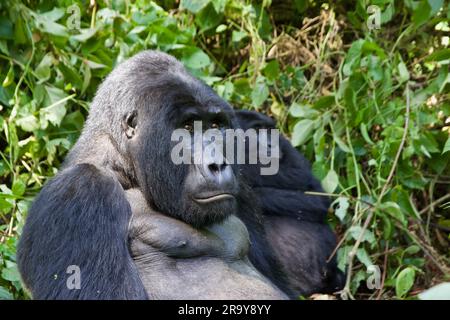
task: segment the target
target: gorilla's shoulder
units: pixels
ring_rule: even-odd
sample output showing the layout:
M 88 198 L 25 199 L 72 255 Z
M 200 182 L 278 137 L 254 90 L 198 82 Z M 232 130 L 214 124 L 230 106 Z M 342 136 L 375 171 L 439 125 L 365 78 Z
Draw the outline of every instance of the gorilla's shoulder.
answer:
M 94 196 L 94 195 L 98 196 L 104 190 L 108 190 L 105 195 L 108 195 L 111 190 L 115 190 L 119 185 L 118 180 L 114 174 L 108 170 L 90 163 L 78 163 L 62 170 L 55 176 L 45 188 L 51 187 L 60 194 L 69 187 L 74 195 L 79 194 L 87 194 Z M 102 188 L 98 189 L 100 185 Z M 94 193 L 91 195 L 90 192 Z

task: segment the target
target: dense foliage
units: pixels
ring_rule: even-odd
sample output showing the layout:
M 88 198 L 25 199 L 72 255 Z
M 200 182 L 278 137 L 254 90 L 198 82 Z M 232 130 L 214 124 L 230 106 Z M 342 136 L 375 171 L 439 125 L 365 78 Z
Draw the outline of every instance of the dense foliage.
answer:
M 118 62 L 144 49 L 158 49 L 175 55 L 196 75 L 212 86 L 223 97 L 237 108 L 255 109 L 277 117 L 280 128 L 312 163 L 314 173 L 335 200 L 329 218 L 341 239 L 337 253 L 341 268 L 348 268 L 348 281 L 342 298 L 409 298 L 438 283 L 449 280 L 450 207 L 450 118 L 449 69 L 450 5 L 442 0 L 384 0 L 330 1 L 286 0 L 282 1 L 198 0 L 164 1 L 90 0 L 5 0 L 0 5 L 0 298 L 26 298 L 27 294 L 21 285 L 15 261 L 15 249 L 30 203 L 43 184 L 56 173 L 66 153 L 77 139 L 98 84 Z M 379 27 L 371 28 L 372 11 L 370 4 L 381 11 Z

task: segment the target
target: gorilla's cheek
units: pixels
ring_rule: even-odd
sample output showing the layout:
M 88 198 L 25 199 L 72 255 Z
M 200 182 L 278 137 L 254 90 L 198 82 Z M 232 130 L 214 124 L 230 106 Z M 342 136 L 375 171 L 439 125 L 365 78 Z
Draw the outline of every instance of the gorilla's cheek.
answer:
M 174 216 L 179 213 L 182 201 L 181 200 L 183 192 L 182 188 L 184 180 L 184 176 L 186 176 L 186 168 L 173 164 L 170 158 L 170 141 L 163 136 L 159 130 L 146 130 L 147 134 L 136 137 L 137 139 L 130 146 L 130 153 L 134 166 L 139 187 L 145 196 L 148 202 L 156 207 L 155 209 L 170 215 Z

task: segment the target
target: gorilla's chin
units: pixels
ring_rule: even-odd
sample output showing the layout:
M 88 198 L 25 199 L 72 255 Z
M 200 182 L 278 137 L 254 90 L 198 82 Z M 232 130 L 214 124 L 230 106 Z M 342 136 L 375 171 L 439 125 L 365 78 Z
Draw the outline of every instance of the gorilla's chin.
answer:
M 221 222 L 230 215 L 236 214 L 237 210 L 237 203 L 235 197 L 230 194 L 222 194 L 204 199 L 187 200 L 185 203 L 184 210 L 178 217 L 180 219 L 196 228 L 206 227 L 213 224 Z M 212 199 L 217 197 L 221 197 L 221 199 Z

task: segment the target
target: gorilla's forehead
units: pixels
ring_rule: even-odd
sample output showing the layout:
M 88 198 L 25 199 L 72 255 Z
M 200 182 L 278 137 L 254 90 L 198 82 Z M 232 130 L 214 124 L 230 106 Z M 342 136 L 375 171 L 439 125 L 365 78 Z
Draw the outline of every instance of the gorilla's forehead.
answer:
M 214 90 L 201 81 L 187 73 L 175 73 L 169 72 L 163 75 L 160 75 L 155 82 L 155 78 L 149 79 L 149 82 L 145 89 L 150 95 L 154 95 L 156 92 L 160 97 L 160 101 L 166 106 L 170 106 L 175 109 L 179 110 L 186 107 L 196 107 L 200 109 L 208 110 L 209 113 L 217 113 L 222 112 L 231 113 L 232 109 L 230 105 L 216 94 Z
M 109 106 L 114 110 L 118 110 L 120 114 L 127 112 L 132 108 L 146 109 L 151 113 L 158 112 L 161 108 L 165 111 L 195 106 L 200 109 L 208 109 L 208 112 L 221 112 L 232 113 L 232 107 L 218 96 L 212 88 L 190 74 L 180 62 L 170 55 L 155 51 L 144 51 L 123 62 L 114 69 L 104 82 L 97 95 L 99 108 L 103 110 L 104 101 L 107 101 Z

